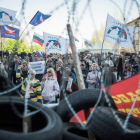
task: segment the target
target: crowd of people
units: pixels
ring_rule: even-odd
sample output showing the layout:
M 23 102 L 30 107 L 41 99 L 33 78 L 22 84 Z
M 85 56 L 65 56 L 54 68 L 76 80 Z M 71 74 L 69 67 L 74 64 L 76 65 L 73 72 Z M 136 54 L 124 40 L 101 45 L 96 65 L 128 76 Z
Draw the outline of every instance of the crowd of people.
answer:
M 35 54 L 29 57 L 26 53 L 23 57 L 16 55 L 10 55 L 8 56 L 4 55 L 0 62 L 0 74 L 6 78 L 8 78 L 13 82 L 15 86 L 23 82 L 18 90 L 19 90 L 22 98 L 26 97 L 31 100 L 39 102 L 44 104 L 49 103 L 56 103 L 58 98 L 61 100 L 66 96 L 78 90 L 78 88 L 75 68 L 74 65 L 74 61 L 72 57 L 72 54 L 66 55 L 55 54 L 43 55 L 43 57 L 40 57 Z M 79 59 L 83 78 L 84 82 L 86 88 L 101 88 L 101 82 L 104 87 L 110 86 L 118 81 L 129 77 L 133 75 L 138 72 L 139 63 L 137 58 L 135 54 L 129 59 L 125 61 L 125 56 L 119 54 L 118 58 L 114 59 L 109 55 L 100 56 L 99 54 L 83 53 L 79 55 Z M 37 61 L 45 61 L 45 66 L 44 73 L 40 74 L 36 74 L 36 71 L 33 69 L 29 69 L 28 64 L 30 62 L 35 62 Z

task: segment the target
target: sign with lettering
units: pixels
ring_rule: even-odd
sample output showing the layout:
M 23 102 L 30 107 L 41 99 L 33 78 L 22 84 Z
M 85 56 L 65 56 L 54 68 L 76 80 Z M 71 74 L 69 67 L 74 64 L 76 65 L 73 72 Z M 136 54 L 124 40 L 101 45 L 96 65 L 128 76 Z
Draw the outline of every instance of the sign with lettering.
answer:
M 125 113 L 129 113 L 130 110 L 132 105 L 135 100 L 137 94 L 139 94 L 135 105 L 134 107 L 131 115 L 135 116 L 136 117 L 140 118 L 140 89 L 138 88 L 139 84 L 139 74 L 135 74 L 135 75 L 112 85 L 109 90 L 109 93 L 112 97 L 115 103 L 118 108 L 118 110 L 123 112 Z
M 28 65 L 29 69 L 34 69 L 36 72 L 36 74 L 44 74 L 45 65 L 45 61 L 39 61 L 35 62 L 29 62 Z
M 104 41 L 107 42 L 111 43 L 117 46 L 123 47 L 132 48 L 133 37 L 136 29 L 137 29 L 137 28 L 129 26 L 127 26 L 114 18 L 108 14 L 106 24 L 106 26 L 104 34 Z

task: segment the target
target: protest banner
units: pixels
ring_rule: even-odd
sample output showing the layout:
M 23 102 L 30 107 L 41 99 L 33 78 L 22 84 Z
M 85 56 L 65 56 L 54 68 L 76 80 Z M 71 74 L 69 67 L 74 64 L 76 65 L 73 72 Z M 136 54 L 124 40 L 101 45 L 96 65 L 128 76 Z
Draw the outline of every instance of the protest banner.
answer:
M 29 62 L 28 66 L 30 70 L 31 69 L 34 69 L 36 72 L 36 74 L 44 74 L 45 66 L 45 61 L 38 61 L 36 62 Z
M 10 24 L 14 25 L 19 26 L 21 25 L 19 21 L 17 21 L 19 20 L 15 18 L 16 14 L 17 11 L 15 11 L 8 9 L 0 7 L 0 25 L 9 25 Z
M 138 89 L 139 83 L 139 74 L 136 74 L 132 76 L 121 81 L 114 84 L 110 86 L 109 91 L 109 93 L 113 99 L 119 111 L 123 112 L 128 114 L 130 110 L 132 105 L 135 100 L 137 93 L 139 94 L 138 98 L 137 99 L 136 103 L 131 114 L 132 116 L 140 118 L 140 93 L 140 89 Z M 77 114 L 83 123 L 85 123 L 85 119 L 86 120 L 84 115 L 84 111 L 82 110 L 77 113 Z M 71 122 L 78 122 L 78 121 L 75 116 L 73 116 L 70 121 Z M 89 110 L 92 111 L 92 109 Z
M 47 53 L 55 53 L 66 54 L 68 46 L 69 46 L 69 40 L 59 36 L 50 34 L 44 32 L 43 34 L 44 40 L 44 45 L 46 54 Z
M 114 18 L 108 14 L 107 18 L 105 31 L 104 34 L 104 38 L 103 40 L 107 42 L 111 43 L 117 46 L 129 48 L 132 48 L 132 44 L 135 31 L 138 28 L 134 27 L 126 26 L 127 25 L 123 24 L 119 21 Z

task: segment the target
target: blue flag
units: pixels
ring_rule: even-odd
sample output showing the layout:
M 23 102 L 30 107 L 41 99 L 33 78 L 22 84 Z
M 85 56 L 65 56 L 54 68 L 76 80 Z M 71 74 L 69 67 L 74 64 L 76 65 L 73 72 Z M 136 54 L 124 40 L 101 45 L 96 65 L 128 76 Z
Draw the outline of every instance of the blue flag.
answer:
M 38 11 L 30 22 L 31 25 L 36 26 L 40 24 L 50 17 L 52 16 L 50 15 L 45 15 Z
M 7 25 L 3 25 L 2 27 L 1 25 L 1 37 L 6 38 L 11 38 L 17 40 L 19 39 L 19 29 L 14 28 Z

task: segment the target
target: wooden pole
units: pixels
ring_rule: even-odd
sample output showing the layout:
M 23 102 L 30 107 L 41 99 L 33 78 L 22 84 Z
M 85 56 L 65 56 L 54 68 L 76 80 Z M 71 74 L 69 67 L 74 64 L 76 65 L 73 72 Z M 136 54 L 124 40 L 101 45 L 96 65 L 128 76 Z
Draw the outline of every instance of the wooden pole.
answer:
M 30 116 L 23 119 L 23 133 L 27 133 L 32 131 L 31 124 L 31 117 Z M 32 111 L 28 110 L 27 113 L 28 114 Z
M 79 90 L 85 89 L 85 86 L 83 78 L 81 69 L 80 64 L 80 63 L 77 51 L 76 52 L 75 42 L 73 36 L 73 35 L 70 24 L 68 24 L 67 27 L 69 37 L 70 41 L 70 45 L 72 50 L 73 59 L 74 61 L 74 65 L 76 72 L 76 76 Z
M 74 40 L 72 31 L 71 26 L 70 24 L 67 24 L 67 29 L 69 37 L 71 49 L 72 49 L 72 53 L 74 62 L 74 66 L 76 71 L 76 76 L 79 90 L 85 89 L 85 86 L 83 78 L 82 71 L 80 65 L 79 57 L 77 52 L 76 49 L 75 44 L 75 40 Z M 85 118 L 87 119 L 90 113 L 90 109 L 86 109 L 88 110 L 84 110 Z M 88 132 L 89 138 L 94 140 L 94 136 L 89 130 Z

